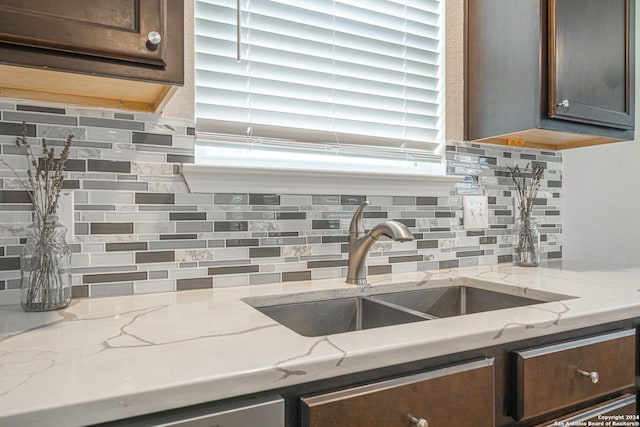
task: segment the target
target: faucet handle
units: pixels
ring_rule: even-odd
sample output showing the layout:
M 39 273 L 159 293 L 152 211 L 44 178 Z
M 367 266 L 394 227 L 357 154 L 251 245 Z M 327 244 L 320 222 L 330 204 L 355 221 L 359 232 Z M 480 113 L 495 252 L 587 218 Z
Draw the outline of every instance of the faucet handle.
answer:
M 368 201 L 364 201 L 358 208 L 353 215 L 349 230 L 350 233 L 359 234 L 364 234 L 364 228 L 362 222 L 363 209 L 371 203 Z

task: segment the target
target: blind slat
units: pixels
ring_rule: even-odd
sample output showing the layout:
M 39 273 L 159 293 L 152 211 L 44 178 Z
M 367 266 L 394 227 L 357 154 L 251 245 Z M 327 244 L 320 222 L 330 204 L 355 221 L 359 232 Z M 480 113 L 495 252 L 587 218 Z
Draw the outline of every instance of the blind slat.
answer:
M 259 138 L 248 138 L 242 135 L 247 124 L 227 121 L 220 121 L 212 119 L 199 119 L 197 124 L 204 128 L 218 129 L 223 132 L 217 134 L 210 132 L 203 139 L 215 146 L 215 141 L 234 142 L 246 144 L 262 144 L 266 147 L 274 147 L 286 145 L 296 147 L 294 146 L 312 147 L 319 144 L 330 150 L 338 150 L 344 147 L 350 151 L 362 153 L 368 151 L 385 152 L 389 153 L 394 152 L 400 157 L 406 157 L 408 151 L 414 158 L 421 157 L 433 158 L 432 152 L 437 148 L 439 144 L 413 140 L 399 141 L 394 138 L 386 138 L 382 136 L 373 137 L 364 135 L 340 133 L 336 134 L 339 140 L 350 140 L 348 144 L 335 142 L 333 135 L 330 141 L 325 138 L 326 134 L 309 129 L 283 128 L 267 125 L 255 125 L 256 131 L 263 136 Z M 302 139 L 306 142 L 297 142 Z
M 291 57 L 305 63 L 299 65 L 295 64 L 283 65 L 275 63 L 268 63 L 255 61 L 250 73 L 238 73 L 236 59 L 209 54 L 204 58 L 199 54 L 195 55 L 199 66 L 195 72 L 213 70 L 228 74 L 233 74 L 247 78 L 267 78 L 271 76 L 275 80 L 290 80 L 294 81 L 300 78 L 308 78 L 312 86 L 314 78 L 328 78 L 330 82 L 335 74 L 336 79 L 347 78 L 358 80 L 363 83 L 372 82 L 376 85 L 380 82 L 409 88 L 408 92 L 414 88 L 437 91 L 439 82 L 438 75 L 439 67 L 429 65 L 423 67 L 423 73 L 419 74 L 407 72 L 399 73 L 393 70 L 371 67 L 345 62 L 337 61 L 333 63 L 320 58 L 303 55 L 294 55 L 288 52 L 272 52 L 280 55 L 280 60 L 286 63 L 283 58 Z M 264 58 L 268 60 L 270 56 L 265 54 Z M 325 85 L 330 88 L 332 83 Z

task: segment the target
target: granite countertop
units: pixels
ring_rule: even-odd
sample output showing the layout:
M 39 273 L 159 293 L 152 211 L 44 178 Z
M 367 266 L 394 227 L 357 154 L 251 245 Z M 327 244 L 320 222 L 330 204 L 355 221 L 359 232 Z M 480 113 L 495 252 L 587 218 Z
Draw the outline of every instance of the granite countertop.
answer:
M 640 269 L 606 271 L 595 267 L 556 262 L 537 268 L 517 268 L 507 264 L 371 277 L 372 286 L 411 281 L 422 287 L 434 286 L 443 279 L 472 278 L 525 288 L 527 292 L 546 291 L 579 297 L 536 305 L 312 338 L 300 336 L 247 305 L 241 298 L 265 295 L 288 295 L 292 293 L 320 290 L 330 293 L 348 286 L 340 279 L 160 294 L 78 300 L 65 310 L 43 313 L 25 313 L 17 306 L 0 306 L 0 426 L 77 426 L 123 418 L 256 392 L 351 373 L 640 316 Z

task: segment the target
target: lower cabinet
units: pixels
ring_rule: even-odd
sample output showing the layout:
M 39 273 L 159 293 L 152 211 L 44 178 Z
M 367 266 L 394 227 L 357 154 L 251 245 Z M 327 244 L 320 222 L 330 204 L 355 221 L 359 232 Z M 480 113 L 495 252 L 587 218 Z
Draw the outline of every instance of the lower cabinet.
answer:
M 302 425 L 306 427 L 353 427 L 357 426 L 376 427 L 405 427 L 409 426 L 432 427 L 494 427 L 495 417 L 494 359 L 491 358 L 440 369 L 313 396 L 302 397 Z
M 636 395 L 636 324 L 631 327 L 627 326 L 603 330 L 585 336 L 585 330 L 573 337 L 569 334 L 506 344 L 481 350 L 483 359 L 441 368 L 436 363 L 411 372 L 419 372 L 376 381 L 375 377 L 355 386 L 346 385 L 299 393 L 299 411 L 295 423 L 290 417 L 288 426 L 319 427 L 403 427 L 418 426 L 529 427 L 583 425 L 607 425 L 605 421 L 612 421 L 611 427 L 622 421 L 638 423 Z
M 624 399 L 611 402 L 610 398 L 634 389 L 636 372 L 636 338 L 635 329 L 629 329 L 566 342 L 537 347 L 515 352 L 516 362 L 516 420 L 533 420 L 561 412 L 571 412 L 571 408 L 583 407 L 594 401 L 598 403 L 575 415 L 580 419 L 600 421 L 597 416 L 616 410 L 618 414 L 635 415 L 635 396 L 628 396 Z M 569 415 L 567 419 L 573 420 L 574 415 Z
M 266 395 L 246 396 L 107 423 L 104 427 L 163 427 L 175 426 L 204 427 L 246 427 L 254 425 L 262 427 L 556 427 L 583 426 L 639 426 L 636 379 L 638 368 L 636 329 L 640 327 L 640 317 L 585 329 L 502 344 L 485 348 L 309 382 L 272 390 Z

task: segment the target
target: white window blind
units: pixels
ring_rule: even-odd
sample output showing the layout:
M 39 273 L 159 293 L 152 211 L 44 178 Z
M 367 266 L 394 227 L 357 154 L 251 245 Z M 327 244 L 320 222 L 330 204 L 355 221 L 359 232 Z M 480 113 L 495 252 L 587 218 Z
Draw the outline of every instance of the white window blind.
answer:
M 440 162 L 444 130 L 442 30 L 442 1 L 435 0 L 240 0 L 240 60 L 237 59 L 237 0 L 195 0 L 195 59 L 197 162 L 207 157 L 220 158 L 235 150 L 247 158 L 255 150 L 259 158 L 281 160 L 291 156 L 299 159 L 324 154 L 332 158 L 366 158 L 368 162 L 392 159 L 417 163 Z

